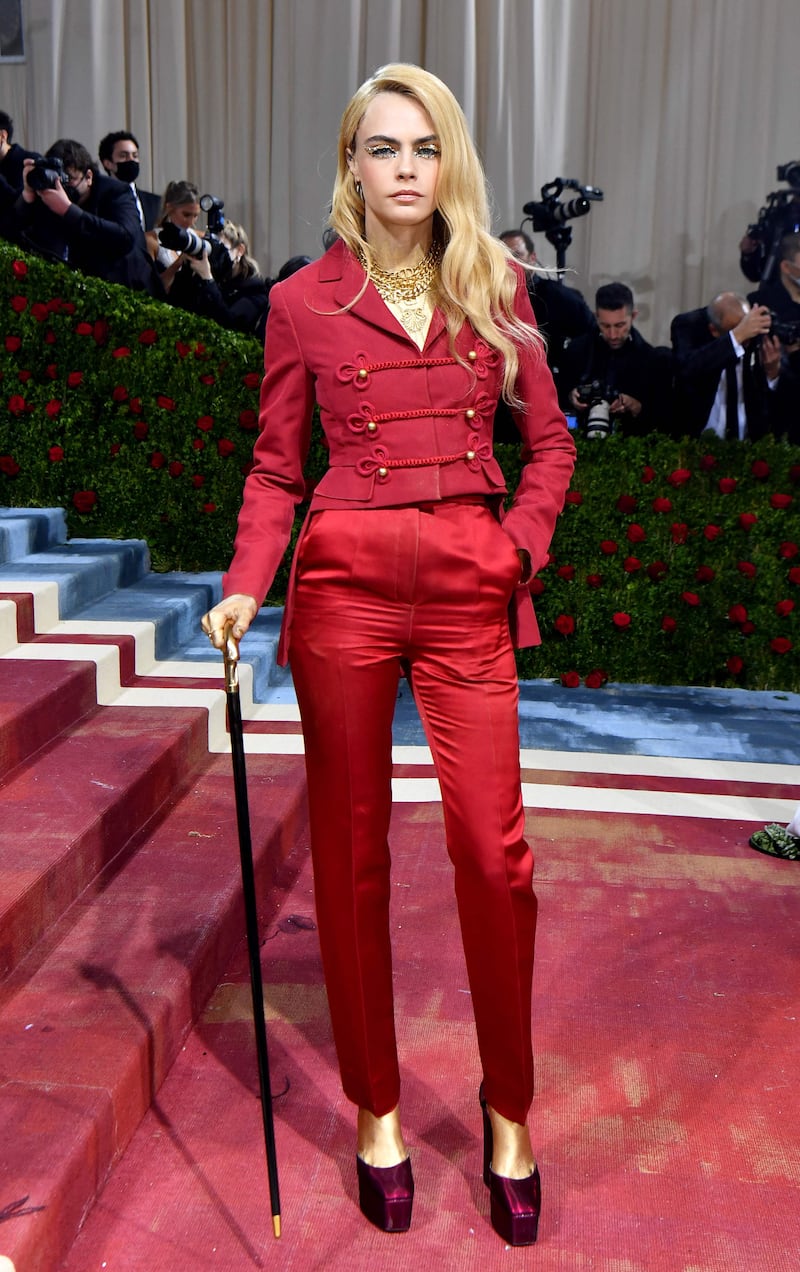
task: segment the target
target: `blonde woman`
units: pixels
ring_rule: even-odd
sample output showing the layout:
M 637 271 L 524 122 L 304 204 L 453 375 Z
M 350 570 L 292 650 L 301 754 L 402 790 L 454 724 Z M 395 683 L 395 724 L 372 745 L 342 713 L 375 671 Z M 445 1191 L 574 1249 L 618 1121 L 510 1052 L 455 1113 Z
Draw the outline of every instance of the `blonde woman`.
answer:
M 517 1246 L 536 1240 L 541 1189 L 526 1121 L 532 1098 L 531 987 L 536 909 L 520 786 L 517 683 L 513 645 L 539 642 L 528 582 L 543 564 L 573 469 L 574 448 L 557 402 L 527 295 L 523 270 L 491 235 L 484 178 L 461 108 L 441 80 L 414 65 L 384 66 L 355 93 L 342 118 L 330 222 L 339 237 L 323 258 L 271 289 L 261 423 L 223 599 L 202 621 L 218 649 L 228 628 L 240 640 L 259 608 L 289 540 L 295 505 L 304 495 L 303 469 L 315 400 L 330 449 L 330 467 L 317 486 L 294 560 L 279 657 L 290 660 L 303 722 L 317 913 L 325 979 L 344 1092 L 358 1108 L 356 1156 L 361 1210 L 384 1231 L 405 1231 L 411 1220 L 413 1177 L 399 1114 L 400 1083 L 394 1023 L 389 913 L 392 714 L 400 675 L 410 681 L 436 764 L 483 1071 L 484 1177 L 490 1189 L 492 1224 L 505 1240 Z M 492 419 L 501 393 L 510 403 L 523 439 L 523 473 L 510 508 L 503 514 L 504 480 L 492 450 Z

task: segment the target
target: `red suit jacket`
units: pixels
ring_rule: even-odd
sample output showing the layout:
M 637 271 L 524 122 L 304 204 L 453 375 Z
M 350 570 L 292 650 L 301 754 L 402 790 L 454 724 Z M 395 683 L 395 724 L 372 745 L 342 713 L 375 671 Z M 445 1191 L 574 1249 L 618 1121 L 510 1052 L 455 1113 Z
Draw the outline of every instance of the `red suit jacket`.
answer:
M 465 324 L 456 340 L 454 358 L 442 312 L 435 310 L 423 351 L 413 342 L 370 283 L 356 304 L 344 310 L 363 286 L 363 269 L 340 240 L 320 259 L 271 289 L 265 352 L 265 375 L 261 389 L 260 431 L 240 513 L 233 562 L 223 581 L 225 595 L 244 593 L 263 601 L 289 542 L 296 504 L 306 496 L 303 468 L 308 452 L 315 401 L 330 451 L 330 466 L 313 493 L 309 514 L 327 508 L 355 510 L 405 505 L 479 493 L 495 501 L 497 514 L 514 544 L 530 551 L 534 575 L 543 565 L 573 469 L 575 452 L 544 356 L 522 349 L 516 392 L 527 409 L 513 412 L 523 440 L 523 472 L 511 508 L 503 514 L 504 477 L 492 451 L 492 421 L 502 386 L 502 358 Z M 539 636 L 529 591 L 518 587 L 510 613 L 512 635 L 518 645 L 537 644 Z M 525 323 L 536 325 L 520 269 L 515 308 Z M 292 608 L 293 575 L 287 599 L 279 661 L 287 660 Z

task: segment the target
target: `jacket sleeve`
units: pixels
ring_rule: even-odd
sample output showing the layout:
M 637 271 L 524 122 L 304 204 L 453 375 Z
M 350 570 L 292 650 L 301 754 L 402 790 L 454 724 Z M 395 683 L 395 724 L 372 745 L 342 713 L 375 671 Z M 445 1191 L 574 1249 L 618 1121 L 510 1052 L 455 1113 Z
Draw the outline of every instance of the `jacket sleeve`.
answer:
M 70 243 L 90 246 L 103 259 L 111 263 L 125 256 L 133 249 L 142 233 L 135 202 L 129 188 L 123 187 L 106 196 L 98 207 L 98 213 L 89 212 L 73 204 L 64 215 L 64 233 Z
M 503 520 L 503 527 L 518 548 L 526 548 L 531 556 L 534 575 L 545 564 L 558 515 L 563 507 L 575 460 L 575 446 L 558 403 L 554 383 L 543 352 L 521 348 L 516 393 L 525 406 L 512 412 L 523 441 L 522 452 L 523 470 L 512 504 Z M 535 324 L 524 281 L 521 277 L 518 287 L 515 307 L 518 316 L 529 325 Z
M 306 492 L 303 470 L 310 443 L 312 418 L 315 398 L 313 377 L 306 365 L 289 308 L 278 285 L 272 291 L 265 347 L 265 376 L 261 386 L 260 432 L 254 448 L 254 466 L 246 480 L 243 503 L 239 516 L 232 564 L 222 580 L 225 596 L 237 593 L 253 596 L 259 604 L 263 602 L 290 540 L 295 508 Z
M 730 334 L 726 333 L 701 344 L 697 344 L 698 325 L 689 318 L 679 315 L 672 321 L 671 334 L 676 381 L 683 388 L 691 390 L 697 377 L 720 376 L 725 368 L 736 364 L 737 357 Z

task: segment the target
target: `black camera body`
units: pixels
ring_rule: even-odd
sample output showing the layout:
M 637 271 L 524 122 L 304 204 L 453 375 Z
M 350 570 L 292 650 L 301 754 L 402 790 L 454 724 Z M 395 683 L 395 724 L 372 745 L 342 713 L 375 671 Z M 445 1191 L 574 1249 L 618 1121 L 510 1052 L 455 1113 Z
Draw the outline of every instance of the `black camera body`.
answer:
M 593 201 L 603 201 L 604 192 L 596 187 L 579 183 L 575 180 L 558 177 L 541 187 L 541 200 L 528 202 L 523 207 L 523 212 L 530 220 L 533 231 L 542 233 L 557 251 L 557 269 L 563 270 L 566 250 L 571 241 L 572 228 L 566 224 L 569 220 L 587 215 Z M 576 191 L 578 196 L 566 202 L 561 202 L 561 195 L 565 189 Z
M 54 189 L 58 181 L 66 188 L 68 181 L 66 171 L 60 159 L 54 157 L 38 156 L 33 161 L 33 166 L 29 169 L 27 177 L 28 187 L 37 193 L 43 191 Z
M 782 319 L 773 311 L 771 311 L 772 323 L 770 330 L 770 334 L 776 337 L 785 347 L 800 343 L 800 320 Z
M 800 191 L 800 160 L 796 161 L 791 161 L 783 165 L 777 166 L 777 180 L 785 182 L 795 190 Z
M 576 385 L 576 395 L 580 403 L 589 408 L 585 423 L 585 429 L 587 438 L 603 439 L 609 436 L 613 425 L 609 406 L 619 395 L 618 389 L 597 380 Z

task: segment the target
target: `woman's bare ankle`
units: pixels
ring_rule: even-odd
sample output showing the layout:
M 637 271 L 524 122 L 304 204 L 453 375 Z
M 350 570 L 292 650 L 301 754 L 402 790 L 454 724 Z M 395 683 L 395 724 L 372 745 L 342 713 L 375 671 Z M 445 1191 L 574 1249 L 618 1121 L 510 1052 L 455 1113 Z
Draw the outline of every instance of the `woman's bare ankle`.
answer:
M 495 1174 L 514 1179 L 526 1178 L 533 1172 L 535 1160 L 527 1125 L 513 1122 L 505 1118 L 487 1105 L 492 1127 L 492 1157 L 491 1168 Z
M 408 1154 L 401 1127 L 398 1107 L 382 1117 L 377 1117 L 368 1110 L 362 1108 L 358 1110 L 357 1133 L 357 1154 L 366 1164 L 379 1167 L 393 1166 L 406 1159 Z

